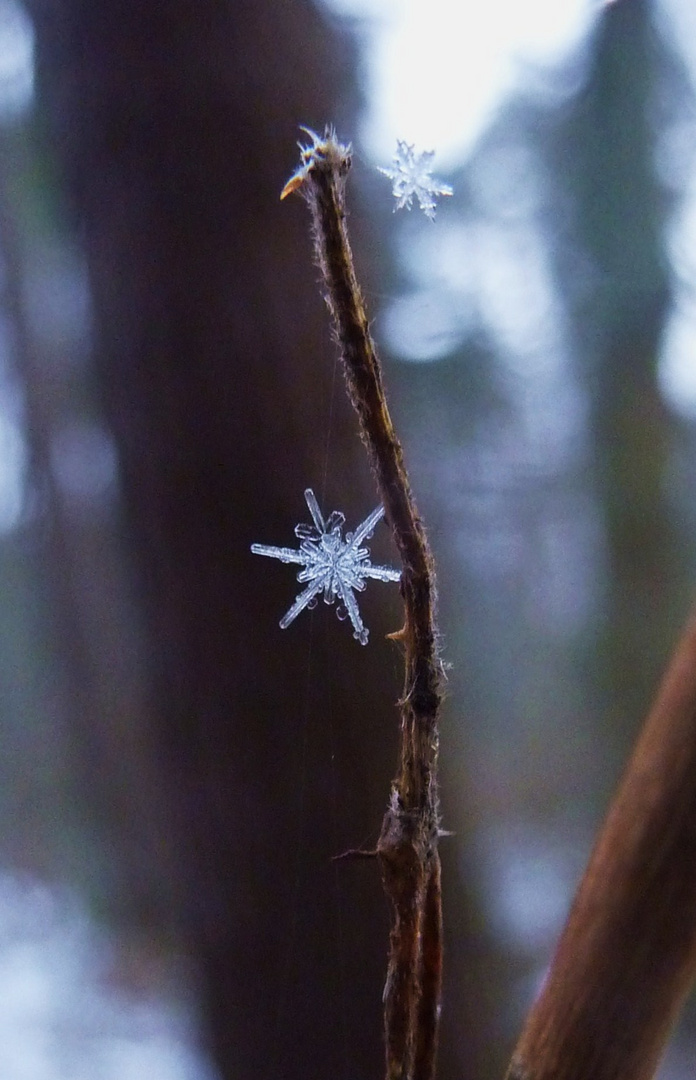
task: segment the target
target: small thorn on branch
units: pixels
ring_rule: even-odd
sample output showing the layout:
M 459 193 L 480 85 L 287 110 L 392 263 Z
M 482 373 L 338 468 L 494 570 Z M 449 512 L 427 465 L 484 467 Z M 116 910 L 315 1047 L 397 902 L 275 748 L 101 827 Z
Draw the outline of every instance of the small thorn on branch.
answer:
M 377 849 L 372 850 L 358 849 L 350 849 L 340 854 L 333 856 L 331 861 L 354 860 L 359 860 L 374 859 L 378 857 L 378 853 Z

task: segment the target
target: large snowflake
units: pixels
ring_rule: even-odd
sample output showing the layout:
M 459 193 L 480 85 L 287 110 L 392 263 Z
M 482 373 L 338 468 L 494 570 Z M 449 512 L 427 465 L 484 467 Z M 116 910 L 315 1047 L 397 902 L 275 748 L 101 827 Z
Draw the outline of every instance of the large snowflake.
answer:
M 436 198 L 440 196 L 451 196 L 454 192 L 450 185 L 437 181 L 431 174 L 431 166 L 435 151 L 426 151 L 416 155 L 414 146 L 402 140 L 397 140 L 397 150 L 391 169 L 380 168 L 379 171 L 392 180 L 392 192 L 397 201 L 395 210 L 403 208 L 411 209 L 414 195 L 417 199 L 420 208 L 431 221 L 435 218 Z
M 351 533 L 346 533 L 345 541 L 341 535 L 346 516 L 334 510 L 325 522 L 313 491 L 307 488 L 304 494 L 314 525 L 297 524 L 295 534 L 301 541 L 298 549 L 252 544 L 250 549 L 253 553 L 278 559 L 282 562 L 303 565 L 296 579 L 308 585 L 297 597 L 292 605 L 280 621 L 280 628 L 286 629 L 303 610 L 316 605 L 318 595 L 322 592 L 325 603 L 332 604 L 338 599 L 337 615 L 341 619 L 350 618 L 354 632 L 353 636 L 365 646 L 368 641 L 369 632 L 362 621 L 354 592 L 366 589 L 365 578 L 371 578 L 386 582 L 400 580 L 400 572 L 388 567 L 372 565 L 369 558 L 369 550 L 360 544 L 370 538 L 376 525 L 384 515 L 384 508 L 379 506 Z

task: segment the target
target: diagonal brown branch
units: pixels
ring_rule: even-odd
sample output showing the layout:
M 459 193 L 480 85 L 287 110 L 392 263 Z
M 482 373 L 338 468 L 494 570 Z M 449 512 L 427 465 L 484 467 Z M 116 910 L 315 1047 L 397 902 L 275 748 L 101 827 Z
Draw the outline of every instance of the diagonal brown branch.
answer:
M 440 667 L 437 656 L 434 606 L 435 592 L 433 565 L 425 533 L 412 495 L 401 448 L 389 414 L 380 367 L 356 277 L 346 227 L 344 197 L 345 180 L 351 163 L 350 148 L 339 143 L 332 131 L 321 138 L 311 133 L 312 145 L 302 151 L 302 166 L 287 184 L 282 197 L 299 188 L 310 206 L 316 257 L 325 282 L 327 300 L 340 348 L 350 397 L 358 415 L 385 509 L 403 564 L 401 586 L 405 610 L 405 626 L 398 636 L 405 648 L 405 685 L 401 709 L 401 745 L 399 766 L 377 848 L 385 888 L 393 912 L 389 966 L 384 996 L 387 1080 L 429 1080 L 433 1076 L 437 1042 L 441 973 L 441 913 L 440 868 L 437 846 L 439 821 L 437 784 L 438 714 L 441 702 Z
M 650 1080 L 670 1031 L 696 972 L 696 614 L 678 645 L 619 788 L 581 884 L 542 993 L 532 1010 L 513 1056 L 507 1080 Z

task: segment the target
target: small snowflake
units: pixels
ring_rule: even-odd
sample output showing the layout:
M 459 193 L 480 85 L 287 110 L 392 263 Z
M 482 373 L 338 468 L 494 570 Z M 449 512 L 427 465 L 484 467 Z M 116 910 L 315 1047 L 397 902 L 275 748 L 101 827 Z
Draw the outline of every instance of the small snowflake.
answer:
M 401 572 L 388 567 L 372 565 L 369 558 L 369 549 L 360 546 L 362 541 L 370 538 L 376 525 L 384 515 L 384 508 L 380 505 L 358 526 L 354 533 L 347 533 L 344 541 L 341 535 L 346 516 L 334 510 L 325 522 L 312 489 L 307 489 L 304 494 L 314 525 L 297 524 L 295 534 L 301 541 L 298 550 L 252 543 L 251 552 L 304 566 L 297 576 L 298 582 L 309 583 L 280 621 L 280 628 L 286 629 L 304 609 L 315 607 L 319 593 L 323 591 L 325 604 L 333 604 L 337 598 L 341 601 L 336 611 L 340 619 L 350 618 L 354 632 L 353 636 L 365 646 L 368 640 L 368 631 L 362 622 L 354 592 L 365 590 L 365 578 L 372 578 L 382 581 L 399 581 Z
M 380 168 L 379 171 L 392 180 L 392 194 L 397 200 L 395 210 L 403 208 L 411 209 L 413 197 L 416 196 L 420 208 L 430 220 L 434 220 L 436 203 L 436 198 L 440 196 L 451 196 L 454 192 L 450 185 L 435 180 L 431 174 L 431 166 L 435 151 L 426 151 L 416 155 L 414 151 L 414 146 L 402 140 L 397 140 L 397 151 L 393 161 L 393 167 L 389 169 Z

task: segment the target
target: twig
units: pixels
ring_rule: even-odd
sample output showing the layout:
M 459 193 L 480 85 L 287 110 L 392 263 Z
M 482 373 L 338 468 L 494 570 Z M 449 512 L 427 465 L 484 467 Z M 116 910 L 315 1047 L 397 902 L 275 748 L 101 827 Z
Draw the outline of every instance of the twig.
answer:
M 671 1029 L 696 972 L 696 614 L 678 645 L 618 791 L 581 884 L 542 993 L 529 1016 L 508 1071 L 508 1080 L 650 1080 Z
M 437 848 L 439 817 L 437 784 L 438 714 L 441 702 L 440 667 L 437 656 L 434 607 L 435 595 L 433 564 L 423 527 L 412 496 L 401 449 L 387 407 L 381 371 L 356 276 L 346 228 L 344 198 L 345 179 L 351 164 L 350 147 L 340 144 L 330 129 L 322 138 L 309 131 L 313 144 L 302 150 L 302 166 L 286 185 L 282 197 L 297 189 L 305 196 L 311 211 L 316 258 L 324 278 L 327 300 L 341 352 L 350 398 L 356 410 L 394 538 L 403 562 L 401 588 L 405 609 L 405 627 L 396 636 L 403 641 L 405 653 L 405 687 L 401 707 L 401 742 L 399 766 L 377 848 L 385 890 L 391 903 L 393 916 L 388 974 L 384 994 L 387 1080 L 430 1080 L 434 1072 L 440 1004 L 441 976 L 441 913 L 440 866 Z

